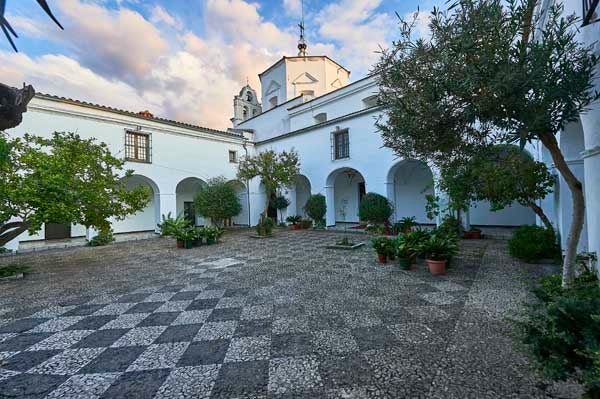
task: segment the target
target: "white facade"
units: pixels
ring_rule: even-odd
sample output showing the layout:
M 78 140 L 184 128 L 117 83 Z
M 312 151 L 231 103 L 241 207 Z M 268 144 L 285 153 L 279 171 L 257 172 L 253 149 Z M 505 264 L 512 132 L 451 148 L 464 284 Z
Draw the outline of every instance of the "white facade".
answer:
M 291 202 L 282 217 L 296 214 L 306 216 L 303 207 L 310 194 L 322 193 L 327 201 L 326 225 L 358 222 L 358 204 L 363 193 L 374 192 L 386 196 L 394 206 L 393 221 L 413 216 L 422 224 L 436 223 L 425 214 L 425 195 L 436 194 L 436 171 L 425 163 L 410 159 L 401 159 L 384 146 L 374 122 L 382 113 L 376 102 L 378 88 L 373 75 L 349 84 L 350 72 L 327 57 L 311 56 L 307 57 L 284 57 L 261 74 L 261 99 L 250 86 L 245 86 L 234 99 L 233 129 L 227 132 L 208 129 L 40 94 L 32 102 L 21 126 L 8 133 L 18 136 L 28 132 L 46 136 L 55 131 L 74 131 L 85 137 L 94 137 L 107 143 L 115 155 L 123 155 L 126 130 L 150 134 L 152 157 L 149 163 L 128 162 L 127 167 L 135 170 L 135 176 L 128 184 L 149 186 L 155 195 L 146 209 L 123 221 L 114 221 L 113 228 L 116 233 L 153 230 L 162 214 L 182 214 L 201 184 L 210 178 L 222 175 L 229 179 L 235 179 L 237 164 L 231 161 L 231 151 L 236 157 L 269 149 L 278 151 L 296 149 L 301 159 L 301 174 L 296 185 L 283 192 Z M 597 103 L 581 120 L 567 127 L 558 140 L 571 166 L 584 183 L 587 202 L 587 222 L 580 249 L 600 251 L 600 107 Z M 482 226 L 514 226 L 539 222 L 531 209 L 515 204 L 499 212 L 491 212 L 487 203 L 480 203 L 470 209 L 470 224 Z M 236 187 L 244 210 L 232 222 L 241 225 L 256 225 L 265 205 L 265 191 L 257 178 L 246 186 L 238 181 Z M 565 241 L 571 216 L 569 190 L 560 179 L 553 193 L 540 203 Z M 583 28 L 580 33 L 581 39 L 590 42 L 600 37 L 600 23 Z M 548 154 L 538 142 L 526 147 L 534 157 L 553 166 Z M 11 244 L 15 248 L 19 241 L 44 239 L 44 231 L 34 236 L 24 234 Z M 83 226 L 72 226 L 71 236 L 87 234 Z M 338 153 L 337 139 L 344 143 L 342 153 Z M 198 217 L 196 224 L 207 223 Z M 569 0 L 578 8 L 579 1 Z
M 199 185 L 213 177 L 222 176 L 232 180 L 236 177 L 237 163 L 230 162 L 230 151 L 234 151 L 238 158 L 245 154 L 244 143 L 249 151 L 254 151 L 250 135 L 233 134 L 150 117 L 144 117 L 137 114 L 45 95 L 36 95 L 29 105 L 22 124 L 8 132 L 13 138 L 28 133 L 47 137 L 57 130 L 75 132 L 84 138 L 92 137 L 107 144 L 116 157 L 125 157 L 125 136 L 128 131 L 149 134 L 151 156 L 148 162 L 126 162 L 125 168 L 134 170 L 134 176 L 127 184 L 132 187 L 139 185 L 150 187 L 153 193 L 152 199 L 145 209 L 122 221 L 114 221 L 112 226 L 115 233 L 128 233 L 155 230 L 161 216 L 171 213 L 172 217 L 183 213 L 185 202 L 192 201 Z M 47 230 L 43 229 L 35 235 L 24 233 L 9 244 L 10 248 L 17 249 L 19 241 L 43 240 Z M 71 226 L 70 237 L 86 236 L 86 229 L 82 226 Z M 246 187 L 238 182 L 240 198 L 246 198 Z M 247 225 L 247 219 L 237 218 L 234 222 Z M 243 200 L 244 214 L 248 215 L 247 200 Z M 206 222 L 198 217 L 196 223 L 200 225 Z

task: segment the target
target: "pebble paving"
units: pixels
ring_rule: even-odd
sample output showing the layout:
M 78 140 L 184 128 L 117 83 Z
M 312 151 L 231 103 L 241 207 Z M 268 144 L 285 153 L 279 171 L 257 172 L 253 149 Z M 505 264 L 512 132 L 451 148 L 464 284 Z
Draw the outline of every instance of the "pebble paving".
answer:
M 0 398 L 106 399 L 127 398 L 513 398 L 577 397 L 577 386 L 557 387 L 540 380 L 513 340 L 508 317 L 515 317 L 531 298 L 530 287 L 539 276 L 550 271 L 549 267 L 522 264 L 507 257 L 504 241 L 486 240 L 461 241 L 461 250 L 445 276 L 431 276 L 420 259 L 415 270 L 403 271 L 394 263 L 380 265 L 368 245 L 352 252 L 324 248 L 338 240 L 340 233 L 277 230 L 271 239 L 253 240 L 251 230 L 230 231 L 218 245 L 176 250 L 173 240 L 159 238 L 95 248 L 75 248 L 0 258 L 0 264 L 17 261 L 31 266 L 33 272 L 24 279 L 0 283 Z

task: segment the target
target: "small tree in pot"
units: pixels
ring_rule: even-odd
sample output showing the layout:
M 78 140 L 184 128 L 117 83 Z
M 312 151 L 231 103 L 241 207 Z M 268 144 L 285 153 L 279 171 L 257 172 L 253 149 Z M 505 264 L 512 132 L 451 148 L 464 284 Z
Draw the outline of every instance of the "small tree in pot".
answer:
M 271 206 L 276 209 L 279 215 L 280 223 L 281 225 L 286 226 L 283 222 L 282 211 L 287 208 L 290 204 L 290 201 L 285 197 L 281 195 L 274 198 L 271 203 Z
M 315 229 L 321 229 L 325 227 L 325 217 L 327 208 L 325 196 L 321 194 L 315 194 L 310 196 L 305 205 L 304 209 L 306 213 L 314 222 Z
M 373 193 L 368 193 L 363 196 L 359 206 L 359 219 L 366 221 L 370 224 L 381 225 L 387 222 L 393 211 L 393 210 L 387 198 L 379 194 Z

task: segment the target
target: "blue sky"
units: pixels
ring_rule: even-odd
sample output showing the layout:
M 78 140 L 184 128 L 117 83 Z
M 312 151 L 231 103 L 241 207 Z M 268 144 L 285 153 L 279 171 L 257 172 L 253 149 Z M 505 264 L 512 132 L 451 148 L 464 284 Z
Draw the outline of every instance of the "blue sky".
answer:
M 5 40 L 0 40 L 0 74 L 4 83 L 19 85 L 23 82 L 32 83 L 38 91 L 95 102 L 136 111 L 147 109 L 157 115 L 220 129 L 228 128 L 233 96 L 248 79 L 253 87 L 260 88 L 257 74 L 284 55 L 295 55 L 301 5 L 300 0 L 251 1 L 247 0 L 47 0 L 66 30 L 61 31 L 45 16 L 34 0 L 7 0 L 7 17 L 20 36 L 16 43 L 20 52 L 16 55 Z M 405 17 L 420 7 L 422 14 L 420 29 L 426 29 L 427 13 L 438 0 L 329 0 L 305 0 L 304 6 L 309 54 L 329 56 L 351 70 L 353 80 L 363 77 L 376 60 L 379 46 L 387 47 L 397 34 L 397 13 Z

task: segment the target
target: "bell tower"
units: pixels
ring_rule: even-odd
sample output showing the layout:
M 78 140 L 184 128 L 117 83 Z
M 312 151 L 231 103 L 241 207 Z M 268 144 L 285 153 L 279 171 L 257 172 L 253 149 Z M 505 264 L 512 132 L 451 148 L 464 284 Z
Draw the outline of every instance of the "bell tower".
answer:
M 258 101 L 256 91 L 247 83 L 235 97 L 233 102 L 234 108 L 234 116 L 230 119 L 235 129 L 240 123 L 261 113 L 261 105 Z

